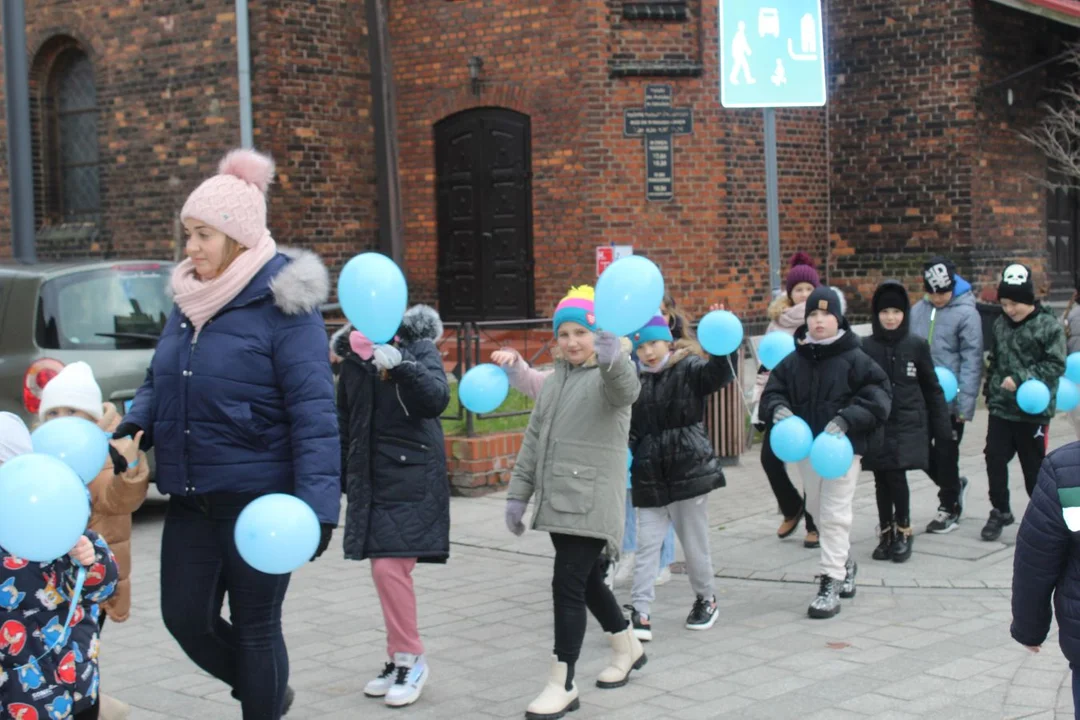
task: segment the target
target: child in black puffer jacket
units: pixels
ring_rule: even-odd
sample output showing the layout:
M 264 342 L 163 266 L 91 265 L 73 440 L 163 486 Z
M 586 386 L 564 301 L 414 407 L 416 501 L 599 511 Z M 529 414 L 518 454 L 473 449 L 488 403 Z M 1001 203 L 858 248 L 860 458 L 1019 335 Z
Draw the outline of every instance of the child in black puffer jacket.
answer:
M 805 420 L 815 436 L 823 432 L 849 436 L 855 455 L 852 465 L 843 477 L 824 482 L 807 458 L 797 464 L 807 498 L 807 507 L 818 523 L 821 549 L 821 576 L 818 594 L 809 607 L 807 612 L 811 618 L 833 618 L 840 610 L 840 598 L 854 597 L 857 565 L 849 556 L 853 497 L 863 455 L 874 442 L 880 442 L 881 430 L 889 415 L 891 404 L 890 383 L 883 370 L 862 350 L 858 339 L 843 316 L 839 297 L 829 287 L 818 287 L 806 302 L 806 324 L 795 332 L 796 350 L 779 363 L 770 376 L 761 399 L 759 419 L 768 426 L 795 414 Z
M 930 463 L 930 438 L 940 445 L 951 440 L 952 432 L 948 407 L 935 371 L 928 341 L 909 332 L 910 299 L 906 289 L 896 280 L 887 280 L 878 287 L 872 299 L 872 336 L 863 342 L 863 348 L 889 376 L 893 394 L 892 406 L 885 430 L 884 442 L 869 449 L 863 460 L 863 468 L 874 472 L 879 520 L 879 544 L 873 553 L 873 559 L 903 562 L 910 557 L 912 546 L 910 499 L 906 470 L 928 470 Z
M 685 552 L 688 573 L 696 599 L 685 625 L 691 631 L 711 628 L 717 617 L 709 537 L 707 493 L 726 484 L 723 474 L 705 430 L 703 421 L 706 398 L 734 379 L 728 357 L 703 358 L 701 349 L 694 341 L 684 340 L 676 344 L 667 321 L 660 313 L 631 337 L 640 363 L 641 392 L 633 406 L 630 435 L 632 457 L 632 503 L 638 510 L 638 547 L 635 561 L 631 616 L 635 634 L 642 640 L 651 640 L 650 606 L 655 597 L 654 583 L 659 567 L 661 548 L 671 523 Z

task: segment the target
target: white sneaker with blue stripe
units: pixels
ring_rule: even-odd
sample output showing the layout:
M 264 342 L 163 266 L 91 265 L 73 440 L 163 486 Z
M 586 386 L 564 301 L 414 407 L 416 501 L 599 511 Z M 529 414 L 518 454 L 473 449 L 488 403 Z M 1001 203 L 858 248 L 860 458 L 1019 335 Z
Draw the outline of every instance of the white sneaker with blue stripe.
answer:
M 420 697 L 424 686 L 429 676 L 429 670 L 423 655 L 418 656 L 406 653 L 395 653 L 394 658 L 395 671 L 393 684 L 385 694 L 385 704 L 392 707 L 401 707 L 409 705 L 417 701 Z

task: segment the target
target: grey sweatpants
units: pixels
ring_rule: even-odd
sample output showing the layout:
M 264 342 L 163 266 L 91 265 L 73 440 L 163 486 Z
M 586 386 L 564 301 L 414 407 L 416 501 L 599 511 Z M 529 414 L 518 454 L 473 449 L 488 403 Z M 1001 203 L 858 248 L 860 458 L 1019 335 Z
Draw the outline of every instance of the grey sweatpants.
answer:
M 632 604 L 639 613 L 648 615 L 655 596 L 655 580 L 659 572 L 659 564 L 662 544 L 670 524 L 674 525 L 675 531 L 684 552 L 691 588 L 695 594 L 708 599 L 714 595 L 713 574 L 709 537 L 708 510 L 708 493 L 691 499 L 674 502 L 664 507 L 638 508 L 638 541 L 632 590 Z

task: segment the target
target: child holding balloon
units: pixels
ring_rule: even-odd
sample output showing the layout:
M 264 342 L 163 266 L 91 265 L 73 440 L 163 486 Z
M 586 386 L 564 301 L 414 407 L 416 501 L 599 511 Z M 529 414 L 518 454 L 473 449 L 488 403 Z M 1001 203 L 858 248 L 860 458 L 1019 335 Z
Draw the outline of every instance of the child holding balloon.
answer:
M 788 475 L 785 465 L 772 450 L 767 427 L 759 421 L 758 412 L 761 397 L 767 383 L 772 365 L 768 367 L 763 363 L 757 373 L 752 401 L 754 425 L 765 434 L 761 448 L 761 463 L 784 518 L 777 531 L 777 536 L 781 539 L 791 536 L 798 528 L 800 522 L 805 515 L 806 534 L 803 545 L 808 548 L 819 548 L 819 535 L 811 513 L 805 511 L 805 498 L 794 486 Z M 820 279 L 809 255 L 800 252 L 794 254 L 789 262 L 791 266 L 785 278 L 785 292 L 780 294 L 770 303 L 767 313 L 770 321 L 766 331 L 766 336 L 777 331 L 792 336 L 805 322 L 805 301 L 820 284 Z
M 888 418 L 891 407 L 890 383 L 883 370 L 861 349 L 859 340 L 844 317 L 838 295 L 828 287 L 818 287 L 809 297 L 806 304 L 805 324 L 795 332 L 796 351 L 786 356 L 772 372 L 763 394 L 759 412 L 762 423 L 773 425 L 794 416 L 802 418 L 815 436 L 824 433 L 849 439 L 853 458 L 847 468 L 822 467 L 805 458 L 797 463 L 807 497 L 807 506 L 819 524 L 821 546 L 819 591 L 807 610 L 810 618 L 831 618 L 840 611 L 840 598 L 854 597 L 857 563 L 849 557 L 853 499 L 862 456 L 874 441 L 880 442 L 881 430 Z M 777 442 L 778 428 L 774 427 L 770 442 Z
M 631 671 L 646 664 L 643 646 L 633 633 L 614 596 L 603 580 L 606 568 L 603 552 L 616 552 L 623 532 L 628 434 L 632 407 L 641 387 L 629 354 L 629 343 L 597 328 L 593 289 L 575 287 L 558 305 L 552 319 L 559 349 L 555 369 L 543 384 L 512 474 L 505 514 L 506 527 L 517 536 L 525 532 L 523 519 L 530 497 L 537 501 L 530 527 L 550 533 L 555 550 L 554 575 L 552 582 L 555 644 L 547 685 L 527 708 L 526 718 L 557 718 L 579 707 L 578 688 L 574 681 L 575 666 L 582 647 L 589 611 L 598 619 L 613 648 L 610 663 L 596 681 L 598 688 L 616 688 L 627 684 Z
M 863 459 L 863 469 L 873 470 L 879 519 L 879 543 L 871 556 L 876 560 L 890 560 L 899 563 L 909 560 L 912 550 L 912 534 L 909 490 L 906 475 L 908 470 L 929 468 L 931 438 L 939 445 L 952 440 L 949 410 L 931 358 L 930 347 L 926 340 L 909 332 L 910 300 L 906 288 L 896 280 L 887 280 L 878 287 L 872 299 L 872 336 L 863 341 L 863 348 L 887 374 L 892 388 L 892 405 L 882 444 L 869 448 Z
M 689 577 L 696 598 L 684 626 L 691 630 L 707 630 L 714 625 L 718 615 L 709 540 L 708 493 L 725 485 L 724 475 L 704 427 L 705 399 L 735 379 L 728 356 L 707 356 L 696 342 L 684 340 L 676 344 L 665 318 L 660 314 L 631 336 L 641 364 L 641 392 L 633 407 L 630 435 L 633 504 L 638 510 L 638 544 L 632 593 L 631 620 L 638 638 L 652 640 L 650 612 L 655 596 L 654 584 L 664 536 L 673 525 L 684 550 Z
M 365 686 L 364 694 L 397 708 L 417 702 L 430 675 L 418 626 L 417 601 L 412 575 L 417 563 L 445 563 L 449 556 L 449 492 L 442 425 L 439 419 L 449 403 L 450 390 L 436 341 L 443 335 L 443 324 L 434 308 L 418 304 L 405 312 L 393 343 L 379 345 L 349 325 L 334 335 L 330 348 L 343 359 L 337 394 L 342 454 L 342 489 L 347 495 L 344 548 L 346 559 L 369 560 L 387 631 L 387 660 L 382 671 Z
M 139 448 L 143 433 L 139 431 L 135 436 L 110 440 L 110 457 L 100 472 L 88 485 L 91 496 L 91 517 L 89 527 L 104 538 L 117 559 L 120 570 L 119 582 L 113 597 L 103 605 L 102 624 L 106 616 L 114 622 L 124 622 L 130 615 L 131 593 L 130 587 L 132 515 L 143 503 L 147 495 L 150 475 L 148 462 Z M 74 416 L 91 421 L 111 436 L 121 421 L 114 404 L 102 402 L 102 394 L 89 365 L 83 362 L 76 362 L 67 366 L 47 383 L 43 391 L 39 415 L 41 423 L 46 424 L 58 418 Z
M 1054 413 L 1054 401 L 1048 389 L 1055 388 L 1065 370 L 1066 340 L 1064 331 L 1051 310 L 1036 301 L 1032 271 L 1023 264 L 1011 264 L 1002 272 L 997 295 L 1005 314 L 995 320 L 985 388 L 989 417 L 985 455 L 992 511 L 980 535 L 986 541 L 998 540 L 1004 527 L 1016 522 L 1011 510 L 1008 482 L 1008 464 L 1015 454 L 1019 458 L 1029 496 L 1034 492 L 1040 465 L 1046 453 L 1048 425 Z M 1044 397 L 1039 401 L 1040 390 Z
M 118 579 L 118 567 L 107 543 L 88 529 L 67 554 L 50 562 L 29 562 L 0 547 L 0 666 L 0 713 L 7 717 L 73 718 L 77 720 L 95 720 L 99 717 L 98 624 L 100 605 L 112 595 Z M 32 453 L 30 436 L 23 422 L 11 413 L 0 413 L 0 467 L 16 456 Z M 87 576 L 77 606 L 72 614 L 71 597 L 78 567 L 87 568 Z

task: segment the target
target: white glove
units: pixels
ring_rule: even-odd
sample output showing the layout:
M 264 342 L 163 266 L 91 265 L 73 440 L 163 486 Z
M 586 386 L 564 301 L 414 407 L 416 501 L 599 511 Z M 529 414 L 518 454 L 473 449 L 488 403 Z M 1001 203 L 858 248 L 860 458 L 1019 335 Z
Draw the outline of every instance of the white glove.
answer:
M 400 351 L 396 348 L 390 345 L 376 345 L 373 354 L 373 363 L 379 370 L 388 371 L 400 365 L 402 361 L 402 357 Z
M 598 363 L 602 365 L 611 365 L 618 357 L 621 350 L 621 345 L 620 338 L 612 333 L 605 331 L 600 331 L 595 334 L 594 347 Z

